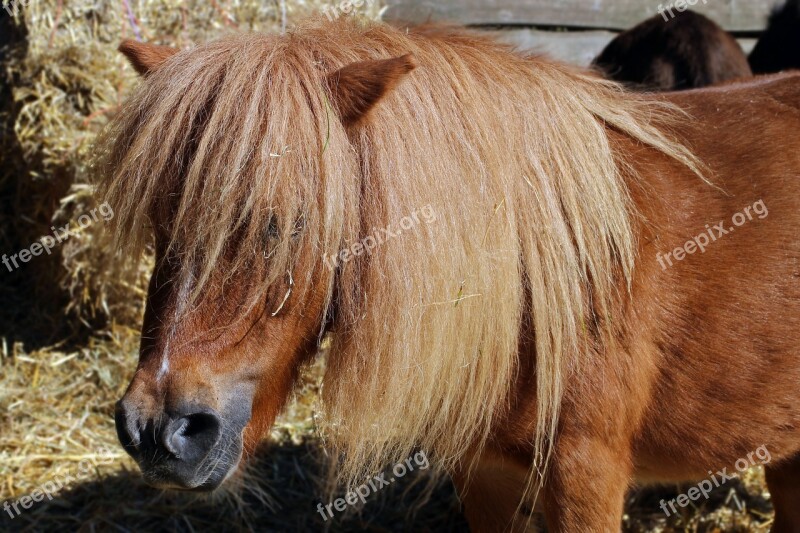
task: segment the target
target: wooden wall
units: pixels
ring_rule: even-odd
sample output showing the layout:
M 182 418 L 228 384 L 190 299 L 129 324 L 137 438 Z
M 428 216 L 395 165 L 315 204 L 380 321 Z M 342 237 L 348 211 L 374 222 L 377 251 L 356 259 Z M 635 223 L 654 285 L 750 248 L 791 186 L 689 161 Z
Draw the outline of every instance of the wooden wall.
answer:
M 417 23 L 432 20 L 439 21 L 444 20 L 463 24 L 478 25 L 562 26 L 572 28 L 590 28 L 620 30 L 628 29 L 645 19 L 658 14 L 659 5 L 672 5 L 677 1 L 688 0 L 387 0 L 385 19 Z M 690 9 L 705 14 L 729 31 L 740 32 L 756 32 L 765 28 L 767 15 L 778 0 L 690 0 L 696 2 Z
M 503 27 L 497 31 L 500 39 L 525 49 L 541 52 L 560 60 L 586 66 L 618 32 L 632 27 L 644 20 L 658 14 L 659 5 L 671 5 L 676 14 L 675 2 L 688 0 L 386 0 L 387 7 L 383 19 L 393 23 L 451 22 L 480 27 Z M 773 8 L 784 0 L 692 0 L 696 2 L 690 9 L 704 14 L 722 26 L 740 37 L 739 41 L 747 54 L 755 44 L 755 35 L 766 27 L 767 17 Z

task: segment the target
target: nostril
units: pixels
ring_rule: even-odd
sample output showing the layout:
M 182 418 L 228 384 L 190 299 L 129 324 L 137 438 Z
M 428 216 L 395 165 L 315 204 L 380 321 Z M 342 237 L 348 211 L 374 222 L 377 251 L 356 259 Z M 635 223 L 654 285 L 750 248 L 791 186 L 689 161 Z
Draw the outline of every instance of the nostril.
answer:
M 162 442 L 166 449 L 178 458 L 184 460 L 197 460 L 203 458 L 219 441 L 222 431 L 220 418 L 214 413 L 203 412 L 185 416 L 170 423 L 163 434 Z
M 137 418 L 130 413 L 123 401 L 118 401 L 115 407 L 115 424 L 119 440 L 125 449 L 130 453 L 141 443 L 140 435 Z
M 185 428 L 184 434 L 189 438 L 210 434 L 210 432 L 216 433 L 220 428 L 220 420 L 216 415 L 208 413 L 200 413 L 198 414 L 190 415 L 187 419 L 189 423 Z
M 184 417 L 172 423 L 168 429 L 164 434 L 164 446 L 174 455 L 179 458 L 185 453 L 186 449 L 189 445 L 189 440 L 192 436 L 192 432 L 196 432 L 196 429 L 191 427 L 193 425 L 189 417 Z
M 186 430 L 189 425 L 189 421 L 188 418 L 182 418 L 174 423 L 170 431 L 165 432 L 164 446 L 174 455 L 179 457 L 186 444 Z

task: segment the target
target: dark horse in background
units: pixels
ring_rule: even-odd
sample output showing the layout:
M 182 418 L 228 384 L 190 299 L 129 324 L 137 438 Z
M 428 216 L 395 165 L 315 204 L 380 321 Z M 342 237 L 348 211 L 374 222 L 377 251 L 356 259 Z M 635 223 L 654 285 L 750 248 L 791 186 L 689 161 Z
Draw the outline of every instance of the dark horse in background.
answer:
M 594 66 L 610 79 L 628 84 L 633 89 L 664 91 L 697 88 L 713 85 L 728 81 L 752 76 L 747 58 L 739 44 L 731 35 L 705 16 L 691 11 L 684 11 L 667 20 L 659 14 L 622 33 L 612 40 L 593 62 Z
M 759 39 L 749 58 L 749 62 L 754 74 L 776 73 L 786 70 L 800 68 L 800 0 L 789 0 L 782 8 L 776 9 L 770 17 L 767 29 Z

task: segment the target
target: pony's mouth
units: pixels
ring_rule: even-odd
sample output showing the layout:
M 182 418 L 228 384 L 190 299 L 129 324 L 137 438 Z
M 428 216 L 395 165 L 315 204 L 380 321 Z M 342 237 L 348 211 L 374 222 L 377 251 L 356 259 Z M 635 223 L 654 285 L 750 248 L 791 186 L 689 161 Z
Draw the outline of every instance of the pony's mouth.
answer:
M 144 459 L 137 460 L 145 482 L 152 487 L 164 490 L 174 490 L 196 492 L 211 492 L 223 485 L 236 471 L 241 460 L 242 454 L 241 437 L 227 440 L 227 446 L 216 447 L 212 452 L 195 467 L 185 464 L 179 457 L 169 456 L 157 458 L 157 462 L 148 461 Z

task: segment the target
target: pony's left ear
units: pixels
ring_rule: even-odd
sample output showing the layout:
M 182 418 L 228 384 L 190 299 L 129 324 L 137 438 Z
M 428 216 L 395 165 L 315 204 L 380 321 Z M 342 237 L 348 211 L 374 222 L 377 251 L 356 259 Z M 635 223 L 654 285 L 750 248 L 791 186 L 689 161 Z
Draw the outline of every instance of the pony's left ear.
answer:
M 168 59 L 180 51 L 176 48 L 139 42 L 131 39 L 126 39 L 120 45 L 118 49 L 122 54 L 126 56 L 133 67 L 141 75 L 145 75 L 157 69 Z
M 371 60 L 352 63 L 327 76 L 327 84 L 333 99 L 332 103 L 345 126 L 351 126 L 364 119 L 375 106 L 384 96 L 397 87 L 406 75 L 417 67 L 413 54 L 407 54 L 400 57 L 384 60 Z

